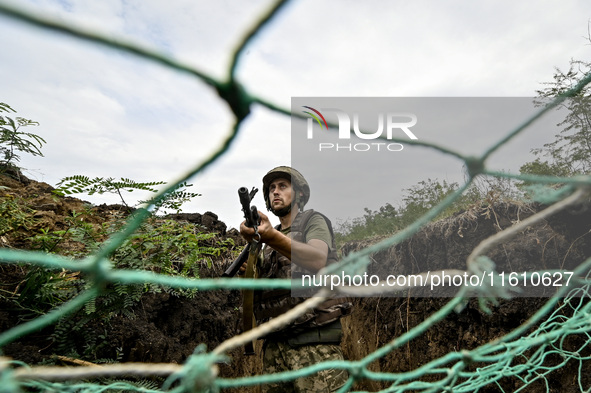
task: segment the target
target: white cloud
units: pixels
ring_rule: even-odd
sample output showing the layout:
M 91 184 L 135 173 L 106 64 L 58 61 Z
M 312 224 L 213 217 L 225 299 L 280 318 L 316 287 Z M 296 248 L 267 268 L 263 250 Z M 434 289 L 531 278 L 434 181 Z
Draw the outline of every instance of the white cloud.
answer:
M 239 64 L 238 77 L 249 91 L 288 109 L 292 96 L 532 96 L 541 82 L 550 80 L 555 66 L 565 68 L 571 58 L 588 59 L 587 22 L 591 13 L 591 2 L 580 0 L 521 2 L 505 0 L 396 1 L 308 0 L 290 2 L 247 48 Z M 47 139 L 44 158 L 23 157 L 22 163 L 43 180 L 53 185 L 62 177 L 78 173 L 93 176 L 131 177 L 137 180 L 175 180 L 209 155 L 228 135 L 233 121 L 229 108 L 212 89 L 197 78 L 127 54 L 19 23 L 0 16 L 0 40 L 3 50 L 0 56 L 0 101 L 9 103 L 23 116 L 39 121 L 41 126 L 34 130 Z M 219 79 L 226 78 L 233 50 L 270 1 L 204 1 L 108 0 L 91 2 L 80 0 L 13 0 L 9 3 L 108 35 L 142 43 Z M 241 216 L 236 195 L 238 186 L 259 186 L 262 175 L 272 167 L 290 162 L 290 119 L 254 105 L 228 155 L 194 181 L 193 191 L 204 193 L 186 211 L 212 211 L 230 226 L 238 226 Z

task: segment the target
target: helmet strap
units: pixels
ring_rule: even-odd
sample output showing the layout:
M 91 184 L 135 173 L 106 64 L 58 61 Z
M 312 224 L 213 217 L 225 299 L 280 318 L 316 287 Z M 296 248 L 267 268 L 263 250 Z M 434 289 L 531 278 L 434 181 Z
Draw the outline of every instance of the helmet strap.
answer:
M 299 210 L 303 211 L 303 208 L 301 203 L 302 199 L 302 195 L 299 190 L 295 189 L 294 188 L 295 196 L 295 204 L 297 204 Z

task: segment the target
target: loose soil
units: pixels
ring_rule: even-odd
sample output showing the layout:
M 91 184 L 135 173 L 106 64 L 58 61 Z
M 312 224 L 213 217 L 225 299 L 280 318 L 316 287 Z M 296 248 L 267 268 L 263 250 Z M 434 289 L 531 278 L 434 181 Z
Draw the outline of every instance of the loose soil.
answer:
M 152 362 L 183 363 L 201 343 L 210 350 L 240 331 L 240 314 L 241 296 L 239 291 L 198 291 L 192 299 L 169 292 L 144 294 L 132 315 L 119 315 L 107 321 L 91 321 L 85 334 L 106 337 L 97 348 L 96 359 L 111 359 L 123 362 Z M 373 255 L 367 274 L 408 274 L 451 268 L 465 270 L 466 257 L 483 240 L 544 208 L 543 205 L 498 204 L 476 207 L 470 210 L 430 224 L 409 239 Z M 451 314 L 433 326 L 425 333 L 373 363 L 370 370 L 397 373 L 412 370 L 451 352 L 472 349 L 505 335 L 528 319 L 547 300 L 535 296 L 502 301 L 492 306 L 490 314 L 480 310 L 477 299 L 472 299 L 461 312 Z M 517 271 L 556 269 L 571 270 L 591 255 L 591 209 L 589 204 L 581 204 L 528 228 L 513 239 L 495 248 L 487 254 L 496 263 L 498 270 Z M 410 330 L 441 308 L 450 299 L 435 297 L 418 297 L 412 290 L 397 297 L 353 298 L 355 312 L 343 320 L 345 336 L 342 346 L 347 359 L 354 360 L 360 359 Z M 51 186 L 22 177 L 0 175 L 0 197 L 5 198 L 21 197 L 33 211 L 34 223 L 0 235 L 0 247 L 26 249 L 31 247 L 30 237 L 44 230 L 54 231 L 66 228 L 66 219 L 90 206 L 80 199 L 53 196 Z M 2 347 L 2 355 L 31 364 L 56 362 L 56 356 L 63 355 L 52 341 L 53 328 L 46 328 Z M 241 349 L 230 353 L 231 363 L 219 365 L 222 377 L 238 377 L 261 373 L 260 355 L 261 345 L 259 341 L 256 356 L 244 356 Z M 201 214 L 182 214 L 171 217 L 197 225 L 222 237 L 232 237 L 239 248 L 243 243 L 237 232 L 218 220 L 213 212 Z M 578 392 L 579 363 L 571 362 L 548 377 L 550 392 Z M 2 293 L 19 294 L 27 270 L 26 266 L 0 265 L 0 289 Z M 6 296 L 0 296 L 0 331 L 5 331 L 19 323 L 24 311 L 15 308 Z M 93 213 L 87 217 L 95 226 L 108 221 L 122 212 L 122 206 L 91 206 Z M 218 277 L 231 262 L 231 257 L 227 255 L 216 260 L 211 268 L 200 272 L 201 277 Z M 355 390 L 377 391 L 388 385 L 375 381 L 364 380 L 357 383 Z M 344 255 L 363 248 L 380 239 L 346 244 L 340 251 Z M 500 383 L 505 392 L 517 390 L 523 384 L 515 379 L 504 379 Z M 591 371 L 588 363 L 584 363 L 581 371 L 583 388 L 591 387 Z M 578 348 L 587 342 L 587 336 L 572 336 L 567 339 L 566 346 Z M 525 392 L 546 391 L 546 384 L 539 382 L 526 387 Z M 498 385 L 492 383 L 478 392 L 502 392 Z M 241 391 L 259 391 L 253 388 Z

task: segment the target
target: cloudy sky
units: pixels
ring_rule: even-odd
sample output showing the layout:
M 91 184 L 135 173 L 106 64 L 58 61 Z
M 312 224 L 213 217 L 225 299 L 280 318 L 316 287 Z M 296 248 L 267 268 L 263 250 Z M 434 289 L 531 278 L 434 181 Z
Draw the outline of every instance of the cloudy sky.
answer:
M 542 0 L 536 1 L 492 0 L 400 1 L 306 0 L 290 2 L 250 45 L 238 64 L 237 77 L 249 93 L 289 109 L 293 97 L 530 97 L 552 77 L 555 67 L 567 70 L 570 59 L 589 60 L 588 22 L 591 17 L 591 3 L 587 0 Z M 39 121 L 40 126 L 31 130 L 46 139 L 42 157 L 22 157 L 21 163 L 28 177 L 54 185 L 64 177 L 78 174 L 93 177 L 127 177 L 140 182 L 157 180 L 174 181 L 205 159 L 229 133 L 233 120 L 231 111 L 211 87 L 194 77 L 132 55 L 17 22 L 0 14 L 0 101 L 13 106 L 19 116 Z M 159 52 L 221 81 L 227 76 L 233 50 L 260 15 L 271 6 L 271 1 L 119 0 L 0 0 L 1 5 L 11 5 L 107 36 L 121 38 Z M 184 212 L 214 212 L 230 227 L 237 227 L 241 219 L 236 189 L 241 186 L 260 186 L 260 178 L 270 168 L 291 162 L 290 118 L 254 105 L 229 153 L 202 174 L 192 179 L 192 191 L 203 195 L 184 207 Z M 363 215 L 363 207 L 376 209 L 388 202 L 398 205 L 401 195 L 391 194 L 360 200 L 358 211 L 328 212 L 337 220 Z M 402 179 L 399 171 L 395 177 L 399 190 L 438 174 L 405 171 Z M 484 136 L 476 134 L 463 138 L 462 152 L 473 147 Z M 441 171 L 441 177 L 456 180 L 462 170 L 455 165 Z M 117 202 L 116 196 L 84 198 L 94 203 Z M 501 138 L 508 130 L 487 131 L 488 140 Z M 527 163 L 529 148 L 511 154 Z M 544 138 L 529 136 L 530 147 L 538 147 Z M 130 203 L 147 195 L 129 193 Z M 431 165 L 441 167 L 439 156 L 433 156 Z M 254 203 L 263 208 L 260 192 Z M 385 168 L 381 173 L 386 177 L 395 174 Z M 319 174 L 327 167 L 318 166 Z

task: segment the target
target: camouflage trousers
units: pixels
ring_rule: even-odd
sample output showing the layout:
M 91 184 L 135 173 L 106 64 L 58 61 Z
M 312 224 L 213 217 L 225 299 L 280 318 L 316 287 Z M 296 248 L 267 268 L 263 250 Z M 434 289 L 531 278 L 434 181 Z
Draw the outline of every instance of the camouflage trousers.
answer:
M 274 373 L 301 369 L 311 365 L 329 360 L 344 360 L 343 354 L 339 345 L 329 344 L 313 344 L 294 347 L 283 341 L 268 341 L 263 356 L 263 368 L 265 373 Z M 331 369 L 321 371 L 317 373 L 291 381 L 263 385 L 260 390 L 264 393 L 328 393 L 336 391 L 345 384 L 348 378 L 347 370 Z

